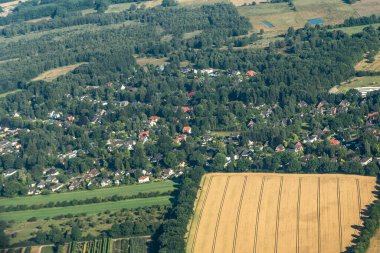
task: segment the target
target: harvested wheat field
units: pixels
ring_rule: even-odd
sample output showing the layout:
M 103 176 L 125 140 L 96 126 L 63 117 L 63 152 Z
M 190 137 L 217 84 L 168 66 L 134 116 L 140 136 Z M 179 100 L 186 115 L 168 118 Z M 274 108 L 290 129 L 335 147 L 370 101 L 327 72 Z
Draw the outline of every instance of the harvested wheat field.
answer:
M 295 253 L 312 252 L 328 253 L 343 252 L 348 247 L 352 245 L 352 239 L 358 232 L 355 228 L 362 224 L 361 216 L 368 205 L 374 201 L 375 195 L 376 178 L 352 175 L 339 175 L 335 174 L 325 175 L 242 173 L 225 174 L 220 172 L 204 175 L 195 205 L 195 213 L 189 225 L 186 252 L 191 253 L 220 253 L 224 252 L 239 253 L 247 252 L 252 253 Z

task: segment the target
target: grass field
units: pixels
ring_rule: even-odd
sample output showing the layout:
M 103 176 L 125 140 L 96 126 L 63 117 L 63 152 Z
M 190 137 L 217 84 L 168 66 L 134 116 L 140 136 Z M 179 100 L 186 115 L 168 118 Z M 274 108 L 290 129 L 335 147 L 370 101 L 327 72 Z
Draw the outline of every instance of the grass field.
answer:
M 368 25 L 363 25 L 361 26 L 357 26 L 349 27 L 335 28 L 330 30 L 340 30 L 348 34 L 352 35 L 352 34 L 361 32 L 364 28 L 370 26 Z M 372 26 L 376 29 L 380 27 L 380 23 L 376 23 L 378 24 L 372 24 Z
M 187 245 L 186 252 L 252 252 L 256 253 L 289 252 L 342 252 L 352 244 L 353 235 L 359 233 L 353 226 L 362 224 L 362 212 L 374 199 L 374 192 L 377 178 L 351 175 L 313 175 L 249 173 L 229 174 L 217 173 L 204 176 L 195 206 L 195 213 L 189 225 L 190 230 L 187 236 Z
M 53 217 L 61 215 L 71 214 L 75 215 L 76 214 L 86 213 L 87 215 L 96 214 L 108 210 L 112 212 L 120 210 L 124 208 L 129 209 L 133 209 L 157 205 L 170 205 L 170 196 L 160 196 L 158 197 L 147 198 L 137 199 L 130 199 L 109 203 L 111 202 L 106 202 L 86 205 L 82 205 L 65 207 L 61 207 L 47 208 L 34 210 L 16 211 L 12 212 L 0 213 L 0 220 L 8 221 L 12 220 L 19 221 L 25 221 L 31 217 L 35 217 L 38 219 L 43 219 L 49 217 Z
M 31 80 L 33 81 L 43 81 L 50 82 L 58 77 L 66 74 L 80 66 L 86 63 L 78 63 L 76 64 L 69 65 L 61 67 L 60 67 L 46 71 L 42 73 L 36 77 Z
M 76 200 L 82 200 L 97 197 L 101 198 L 108 197 L 115 195 L 124 196 L 130 196 L 135 195 L 139 193 L 146 193 L 158 191 L 161 192 L 171 191 L 174 189 L 174 185 L 173 181 L 165 181 L 135 185 L 131 185 L 116 187 L 99 189 L 93 190 L 81 191 L 77 191 L 62 193 L 56 193 L 48 195 L 29 196 L 12 198 L 0 198 L 0 205 L 4 207 L 15 205 L 25 205 L 42 204 L 52 202 Z
M 335 93 L 346 92 L 351 89 L 363 87 L 376 87 L 380 86 L 380 76 L 365 76 L 361 77 L 355 77 L 346 82 L 342 83 L 340 86 L 330 89 L 330 93 Z

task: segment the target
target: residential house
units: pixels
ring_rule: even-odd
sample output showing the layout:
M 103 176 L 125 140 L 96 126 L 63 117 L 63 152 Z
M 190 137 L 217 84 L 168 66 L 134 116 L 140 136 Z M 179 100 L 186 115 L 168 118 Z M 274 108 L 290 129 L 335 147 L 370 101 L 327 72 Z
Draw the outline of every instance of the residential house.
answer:
M 144 143 L 148 140 L 149 136 L 149 131 L 141 131 L 138 136 L 139 139 Z
M 256 75 L 258 74 L 256 72 L 252 70 L 248 70 L 246 73 L 246 76 L 251 77 L 255 76 Z
M 174 173 L 173 169 L 164 169 L 162 171 L 162 175 L 161 177 L 162 179 L 166 179 L 173 175 L 174 175 Z
M 190 92 L 189 91 L 186 95 L 188 99 L 189 99 L 195 96 L 196 92 L 194 91 Z
M 301 153 L 305 150 L 304 149 L 302 145 L 301 142 L 297 142 L 294 147 L 295 152 L 297 153 Z
M 125 144 L 128 150 L 131 150 L 129 151 L 133 150 L 135 145 L 136 145 L 136 141 L 132 140 L 130 140 L 125 143 Z
M 150 180 L 149 176 L 142 176 L 138 178 L 138 183 L 146 183 L 150 181 Z
M 185 113 L 193 112 L 194 108 L 193 110 L 193 107 L 181 107 L 182 112 Z
M 107 178 L 108 179 L 103 179 L 101 182 L 101 187 L 106 187 L 110 185 L 111 181 L 111 180 Z
M 66 120 L 71 122 L 75 120 L 75 117 L 73 116 L 69 116 L 66 118 L 68 119 Z
M 46 175 L 51 176 L 56 176 L 60 174 L 58 170 L 54 169 L 51 169 L 47 171 L 46 174 Z
M 177 144 L 181 144 L 184 140 L 185 143 L 187 139 L 187 135 L 183 134 L 182 134 L 180 135 L 179 135 L 175 137 L 175 141 Z
M 315 134 L 310 136 L 305 140 L 302 142 L 306 143 L 313 143 L 319 139 L 319 136 Z
M 368 157 L 360 159 L 360 162 L 362 166 L 366 166 L 367 165 L 373 161 L 373 158 L 371 157 Z
M 378 122 L 378 118 L 379 112 L 371 112 L 373 113 L 369 113 L 367 116 L 367 123 L 370 125 L 372 125 Z
M 69 190 L 72 191 L 80 187 L 81 186 L 81 182 L 75 181 L 77 182 L 73 182 L 69 187 Z
M 55 184 L 58 183 L 58 179 L 54 176 L 48 176 L 45 181 L 47 183 Z
M 192 128 L 189 126 L 185 126 L 184 128 L 183 126 L 182 132 L 184 133 L 191 134 L 191 132 Z
M 275 152 L 284 152 L 285 151 L 285 147 L 283 145 L 279 145 L 275 148 Z
M 58 183 L 58 184 L 51 186 L 50 189 L 54 192 L 59 190 L 65 186 L 66 185 L 62 183 Z
M 157 123 L 160 119 L 160 117 L 156 116 L 152 116 L 150 117 L 149 118 L 149 124 L 151 127 L 156 126 Z
M 331 139 L 330 142 L 330 143 L 332 146 L 336 146 L 340 145 L 340 141 L 335 139 Z
M 37 184 L 37 188 L 40 189 L 44 189 L 46 186 L 46 182 L 42 180 Z

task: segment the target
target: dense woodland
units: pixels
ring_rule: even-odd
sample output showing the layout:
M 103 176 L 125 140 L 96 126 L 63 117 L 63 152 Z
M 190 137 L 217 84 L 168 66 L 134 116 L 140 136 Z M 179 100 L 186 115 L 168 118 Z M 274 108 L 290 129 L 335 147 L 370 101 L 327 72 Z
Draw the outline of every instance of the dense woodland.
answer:
M 62 184 L 74 175 L 82 174 L 93 168 L 104 169 L 103 173 L 125 171 L 132 175 L 124 184 L 135 183 L 143 169 L 158 175 L 163 169 L 177 168 L 179 163 L 185 162 L 186 166 L 174 207 L 168 214 L 164 224 L 137 224 L 147 230 L 134 232 L 130 221 L 116 225 L 102 235 L 115 237 L 155 233 L 160 252 L 184 252 L 184 236 L 202 173 L 213 171 L 235 172 L 250 171 L 301 173 L 342 173 L 378 176 L 379 166 L 374 162 L 364 166 L 356 158 L 380 156 L 380 145 L 369 129 L 378 129 L 379 121 L 369 122 L 367 114 L 380 111 L 380 92 L 371 93 L 364 99 L 356 90 L 343 94 L 328 94 L 328 90 L 355 75 L 354 65 L 367 53 L 374 54 L 380 50 L 380 31 L 371 27 L 351 36 L 339 31 L 317 26 L 307 26 L 297 30 L 290 28 L 284 36 L 264 49 L 246 49 L 245 45 L 260 39 L 260 34 L 247 35 L 251 27 L 248 19 L 239 16 L 235 6 L 224 4 L 186 8 L 168 5 L 154 8 L 133 8 L 120 13 L 103 13 L 109 4 L 135 1 L 73 1 L 42 0 L 23 3 L 8 17 L 0 19 L 0 24 L 13 24 L 0 29 L 0 33 L 7 43 L 0 43 L 0 92 L 20 90 L 0 99 L 0 124 L 1 128 L 20 129 L 17 135 L 9 138 L 21 144 L 19 151 L 0 155 L 0 172 L 16 169 L 20 171 L 16 177 L 0 177 L 0 193 L 7 198 L 26 194 L 31 183 L 40 182 L 44 169 L 54 167 L 64 172 L 59 179 Z M 73 71 L 50 82 L 30 80 L 46 70 L 76 63 L 85 63 Z M 284 145 L 290 150 L 296 143 L 318 131 L 328 128 L 319 142 L 304 144 L 303 156 L 289 151 L 274 152 L 279 145 Z M 57 243 L 74 240 L 70 232 L 56 240 L 50 235 L 63 233 L 53 229 L 37 234 L 34 243 Z M 324 102 L 337 108 L 344 100 L 350 104 L 347 110 L 331 115 L 315 113 L 317 104 Z M 134 57 L 167 57 L 165 66 L 140 66 Z M 248 159 L 233 156 L 250 142 L 263 147 Z M 136 140 L 137 144 L 131 150 L 125 147 L 110 149 L 106 141 L 115 139 Z M 240 134 L 230 138 L 215 137 L 213 141 L 203 144 L 205 137 L 220 130 Z M 377 17 L 346 20 L 344 26 L 374 23 Z M 173 139 L 183 132 L 184 126 L 191 126 L 192 130 L 185 141 L 176 144 Z M 350 141 L 355 142 L 355 148 L 331 145 L 331 136 L 346 144 Z M 78 156 L 61 162 L 60 156 L 78 150 Z M 146 125 L 152 115 L 160 117 L 160 121 L 153 127 Z M 139 132 L 149 129 L 149 141 L 140 141 Z M 218 74 L 214 76 L 193 71 L 214 68 Z M 47 16 L 53 20 L 28 23 L 23 21 Z M 52 120 L 49 115 L 53 111 L 62 113 L 60 120 Z M 79 10 L 96 8 L 96 13 L 82 15 Z M 243 74 L 252 69 L 258 74 L 249 78 Z M 11 211 L 15 208 L 33 209 L 39 207 L 23 206 L 0 211 Z M 192 108 L 189 112 L 183 111 L 184 107 Z M 163 158 L 153 161 L 158 154 Z M 101 202 L 114 200 L 102 198 Z M 100 118 L 99 111 L 106 111 Z M 127 100 L 128 106 L 120 106 Z M 226 164 L 227 156 L 232 160 Z

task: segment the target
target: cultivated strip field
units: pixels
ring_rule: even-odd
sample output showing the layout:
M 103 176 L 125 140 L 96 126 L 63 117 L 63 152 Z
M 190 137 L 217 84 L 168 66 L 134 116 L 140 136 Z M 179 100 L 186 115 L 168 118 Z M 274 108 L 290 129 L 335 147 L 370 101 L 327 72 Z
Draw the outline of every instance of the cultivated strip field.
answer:
M 246 252 L 261 253 L 284 253 L 321 252 L 325 253 L 342 252 L 352 244 L 353 235 L 359 232 L 352 227 L 362 224 L 361 216 L 367 205 L 373 202 L 376 178 L 352 175 L 300 175 L 296 174 L 236 173 L 229 174 L 219 173 L 214 173 L 204 176 L 195 206 L 195 213 L 189 225 L 190 231 L 187 236 L 187 253 L 216 253 L 225 252 L 242 253 Z

